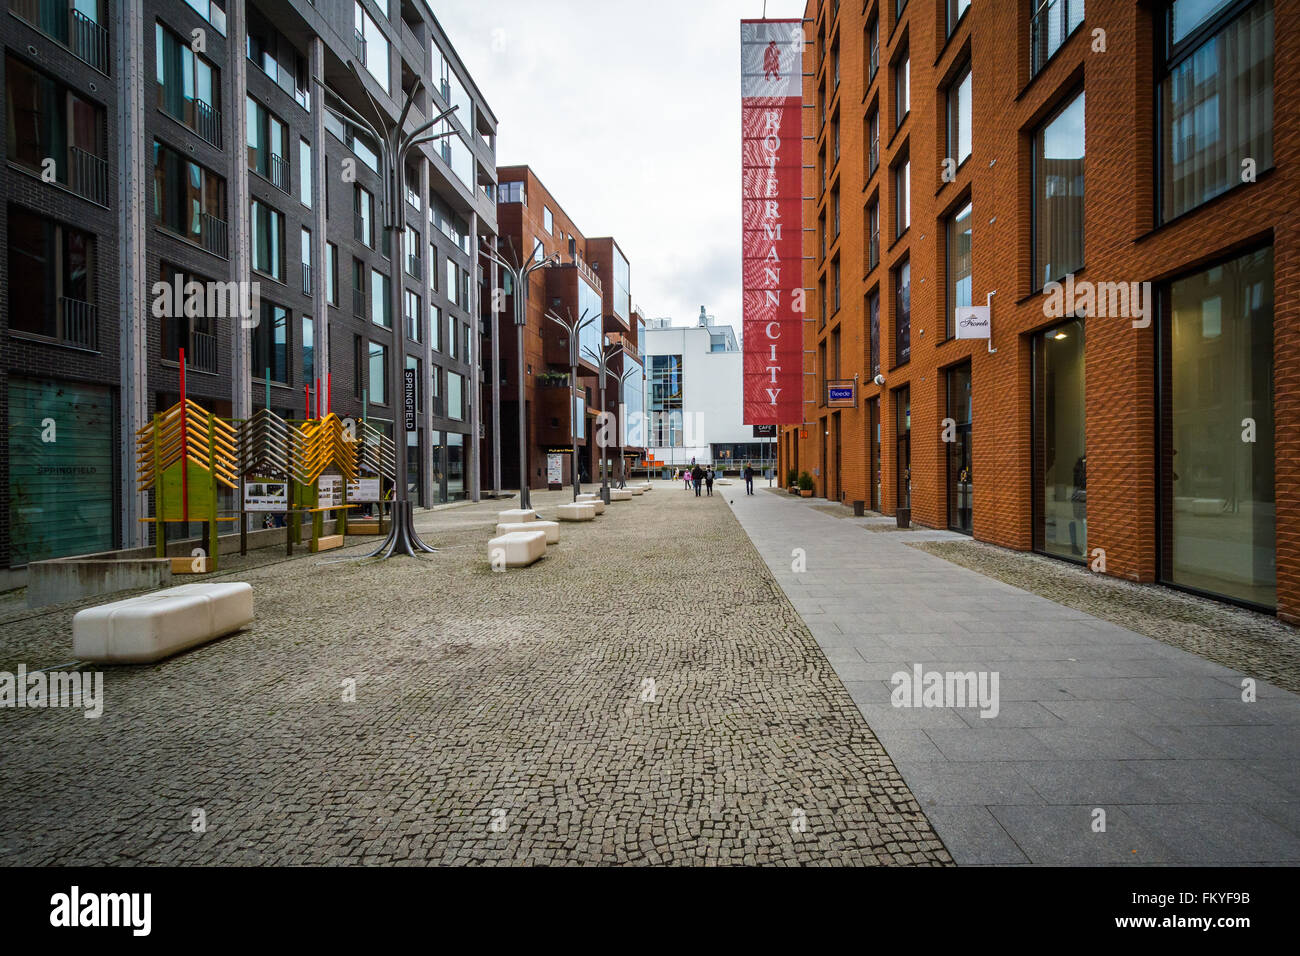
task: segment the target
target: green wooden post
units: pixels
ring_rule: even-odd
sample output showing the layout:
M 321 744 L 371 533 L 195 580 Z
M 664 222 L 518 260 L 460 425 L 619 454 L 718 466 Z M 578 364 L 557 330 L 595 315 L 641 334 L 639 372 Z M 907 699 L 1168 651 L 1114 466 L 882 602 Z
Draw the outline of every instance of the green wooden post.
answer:
M 164 510 L 164 497 L 163 490 L 164 482 L 161 465 L 160 431 L 161 423 L 161 413 L 155 413 L 152 439 L 153 449 L 155 488 L 155 518 L 156 558 L 166 558 L 165 524 L 163 520 Z

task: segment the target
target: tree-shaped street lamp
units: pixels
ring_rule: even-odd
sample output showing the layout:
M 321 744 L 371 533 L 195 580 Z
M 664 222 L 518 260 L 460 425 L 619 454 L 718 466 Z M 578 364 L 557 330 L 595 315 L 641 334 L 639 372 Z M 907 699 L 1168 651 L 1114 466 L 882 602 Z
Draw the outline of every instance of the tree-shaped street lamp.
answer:
M 370 96 L 354 61 L 346 63 L 374 111 L 375 123 L 364 117 L 321 79 L 320 84 L 326 95 L 322 105 L 343 123 L 358 127 L 369 134 L 378 145 L 384 170 L 384 227 L 389 231 L 390 253 L 390 312 L 394 335 L 389 364 L 390 379 L 393 383 L 395 400 L 397 383 L 403 381 L 405 363 L 402 345 L 404 337 L 397 323 L 404 313 L 400 249 L 402 240 L 397 231 L 405 229 L 405 217 L 396 215 L 405 194 L 405 161 L 411 151 L 422 145 L 456 134 L 452 127 L 440 133 L 426 132 L 456 112 L 455 105 L 407 133 L 404 128 L 411 108 L 423 85 L 418 78 L 408 93 L 398 120 L 394 124 Z M 370 556 L 385 559 L 399 553 L 412 556 L 437 550 L 421 540 L 414 528 L 404 463 L 396 475 L 389 536 Z M 397 421 L 394 415 L 394 433 L 397 429 Z
M 619 437 L 619 489 L 626 488 L 626 462 L 625 449 L 622 442 L 623 437 L 626 433 L 625 423 L 621 423 Z M 644 374 L 642 366 L 638 363 L 633 363 L 630 368 L 624 371 L 620 377 L 620 404 L 628 382 L 635 375 Z M 644 414 L 642 414 L 641 427 L 644 431 L 647 427 Z
M 597 444 L 601 457 L 601 469 L 602 473 L 601 494 L 602 499 L 606 504 L 610 503 L 608 472 L 602 436 L 606 425 L 606 379 L 609 362 L 623 351 L 624 346 L 620 343 L 610 343 L 606 337 L 598 354 L 589 348 L 583 346 L 582 351 L 597 363 L 599 372 L 600 406 L 600 427 L 597 431 Z
M 560 256 L 558 252 L 543 260 L 533 260 L 526 264 L 508 261 L 499 249 L 488 243 L 488 236 L 483 236 L 482 254 L 502 268 L 512 280 L 512 295 L 514 306 L 514 320 L 517 333 L 518 379 L 519 464 L 520 486 L 520 509 L 531 508 L 529 489 L 529 478 L 527 470 L 527 448 L 524 331 L 526 324 L 526 308 L 525 297 L 530 276 L 533 272 L 560 264 Z M 494 302 L 493 313 L 493 333 L 495 342 L 496 311 Z
M 571 432 L 573 447 L 573 458 L 572 462 L 574 495 L 575 502 L 581 491 L 578 462 L 577 427 L 577 378 L 576 374 L 581 354 L 581 348 L 579 340 L 581 332 L 601 316 L 588 316 L 588 309 L 575 319 L 570 311 L 566 309 L 567 318 L 563 318 L 551 309 L 546 312 L 546 317 L 567 331 L 570 363 L 570 400 Z

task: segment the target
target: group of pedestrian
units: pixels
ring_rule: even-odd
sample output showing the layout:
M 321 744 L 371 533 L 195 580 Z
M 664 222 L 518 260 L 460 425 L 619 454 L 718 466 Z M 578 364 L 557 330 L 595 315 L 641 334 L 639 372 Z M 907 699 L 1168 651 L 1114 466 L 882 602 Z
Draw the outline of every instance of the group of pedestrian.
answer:
M 715 470 L 711 467 L 702 467 L 696 462 L 692 467 L 674 472 L 673 481 L 682 480 L 686 491 L 694 490 L 696 496 L 701 496 L 702 488 L 708 496 L 712 496 L 712 490 L 715 477 Z

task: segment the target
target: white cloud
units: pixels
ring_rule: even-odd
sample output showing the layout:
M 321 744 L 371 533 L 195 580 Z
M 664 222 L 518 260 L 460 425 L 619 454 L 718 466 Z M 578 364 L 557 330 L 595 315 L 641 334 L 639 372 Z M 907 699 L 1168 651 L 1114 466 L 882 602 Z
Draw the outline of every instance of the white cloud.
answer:
M 739 19 L 762 16 L 762 0 L 659 0 L 655 3 L 580 0 L 430 0 L 436 16 L 499 120 L 498 164 L 529 164 L 587 236 L 614 235 L 631 262 L 633 298 L 651 317 L 671 316 L 679 322 L 692 322 L 702 304 L 722 322 L 740 328 L 740 139 Z M 793 0 L 769 0 L 766 14 L 775 19 L 801 17 L 804 3 Z

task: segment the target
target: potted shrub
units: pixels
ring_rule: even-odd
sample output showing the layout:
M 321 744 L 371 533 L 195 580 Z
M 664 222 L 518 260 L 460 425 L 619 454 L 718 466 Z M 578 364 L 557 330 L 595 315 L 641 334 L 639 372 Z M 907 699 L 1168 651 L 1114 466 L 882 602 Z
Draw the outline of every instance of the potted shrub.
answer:
M 787 482 L 786 486 L 790 494 L 798 494 L 798 474 L 796 469 L 790 468 L 787 474 Z
M 801 497 L 811 497 L 813 493 L 814 483 L 811 475 L 806 470 L 798 476 L 798 483 Z

